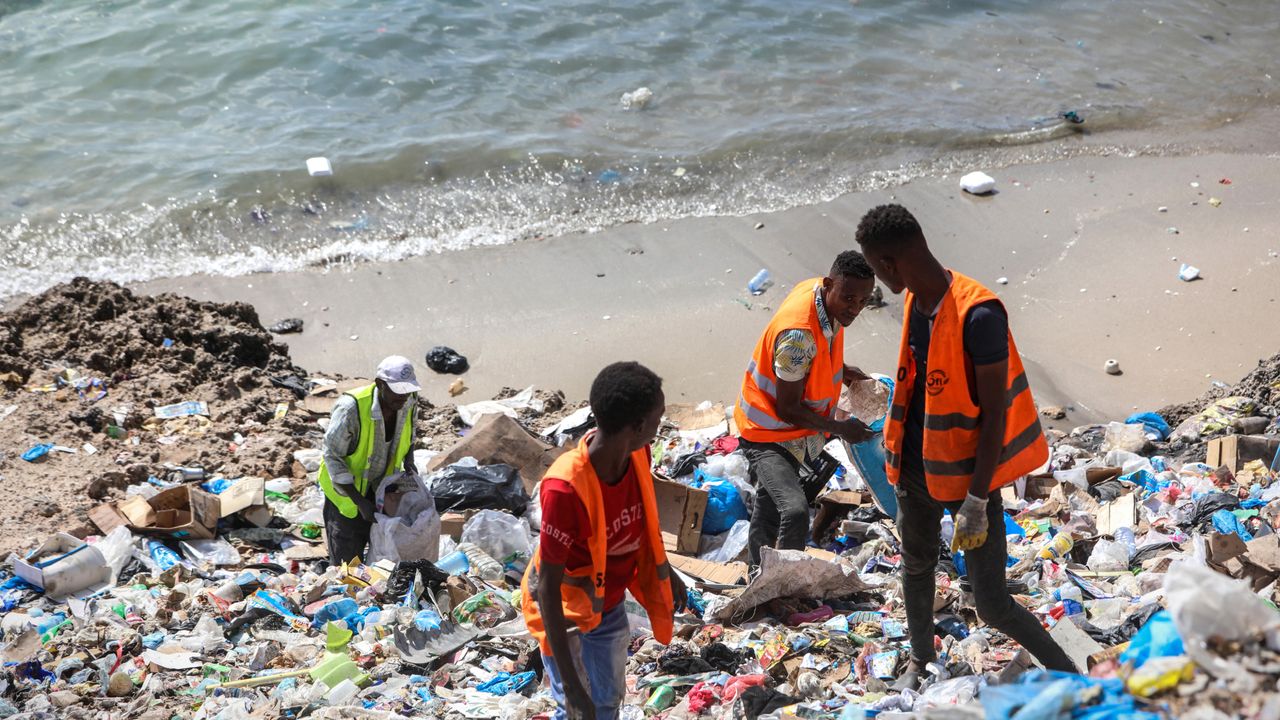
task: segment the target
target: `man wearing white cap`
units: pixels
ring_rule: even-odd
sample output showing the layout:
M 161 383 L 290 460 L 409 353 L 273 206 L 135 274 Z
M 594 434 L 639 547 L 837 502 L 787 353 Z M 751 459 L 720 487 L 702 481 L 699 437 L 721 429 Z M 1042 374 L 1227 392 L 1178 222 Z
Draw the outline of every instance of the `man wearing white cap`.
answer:
M 335 565 L 364 557 L 374 516 L 374 498 L 379 484 L 403 465 L 405 472 L 416 473 L 411 452 L 419 386 L 412 363 L 403 356 L 389 356 L 378 365 L 375 383 L 346 392 L 336 403 L 325 435 L 323 457 L 318 480 L 326 498 L 323 514 L 330 562 Z

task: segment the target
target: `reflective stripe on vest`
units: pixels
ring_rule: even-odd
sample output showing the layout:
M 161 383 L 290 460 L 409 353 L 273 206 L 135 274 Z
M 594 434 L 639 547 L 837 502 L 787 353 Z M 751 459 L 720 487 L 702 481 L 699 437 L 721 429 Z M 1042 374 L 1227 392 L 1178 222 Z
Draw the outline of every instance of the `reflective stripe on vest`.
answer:
M 585 633 L 599 626 L 604 608 L 604 580 L 607 569 L 607 533 L 600 482 L 591 463 L 588 451 L 589 434 L 573 449 L 559 457 L 543 477 L 564 480 L 571 486 L 586 510 L 592 530 L 588 542 L 591 565 L 570 571 L 566 568 L 561 587 L 562 610 L 567 624 Z M 645 540 L 638 551 L 635 579 L 628 588 L 646 610 L 656 639 L 665 644 L 672 639 L 674 604 L 669 581 L 670 572 L 662 540 L 648 449 L 644 448 L 632 454 L 632 464 L 641 493 L 645 524 Z M 529 631 L 538 641 L 544 654 L 551 654 L 538 603 L 538 590 L 541 579 L 541 551 L 536 549 L 522 582 L 521 608 Z
M 971 366 L 963 347 L 963 327 L 969 311 L 975 306 L 998 298 L 973 279 L 952 271 L 952 284 L 941 302 L 933 324 L 928 356 L 922 463 L 929 492 L 938 501 L 959 501 L 967 494 L 975 468 L 982 414 L 970 386 Z M 1010 332 L 1003 444 L 989 488 L 993 491 L 1040 467 L 1048 457 L 1048 450 L 1020 355 Z M 909 345 L 909 326 L 914 296 L 907 293 L 897 379 L 885 432 L 886 475 L 896 485 L 902 466 L 902 447 L 906 418 L 915 386 L 915 362 Z
M 822 281 L 821 277 L 800 282 L 786 297 L 759 340 L 744 374 L 740 394 L 734 410 L 735 422 L 742 437 L 755 442 L 779 442 L 812 435 L 813 431 L 797 427 L 781 419 L 777 412 L 777 380 L 774 371 L 774 349 L 778 336 L 787 330 L 806 329 L 814 336 L 817 350 L 805 382 L 803 402 L 811 410 L 825 416 L 832 412 L 838 399 L 843 376 L 843 328 L 838 328 L 832 341 L 826 341 L 817 313 L 814 295 L 815 289 Z
M 367 472 L 377 428 L 372 415 L 373 398 L 377 384 L 370 384 L 345 393 L 356 401 L 360 430 L 355 449 L 351 455 L 346 456 L 345 461 L 353 476 L 353 490 L 363 496 L 367 495 L 369 485 Z M 413 422 L 417 396 L 413 394 L 405 401 L 408 410 L 394 450 L 389 458 L 383 477 L 393 474 L 402 464 L 412 445 Z M 358 507 L 352 499 L 335 489 L 326 464 L 322 461 L 317 481 L 326 497 L 345 517 L 354 518 L 360 513 Z

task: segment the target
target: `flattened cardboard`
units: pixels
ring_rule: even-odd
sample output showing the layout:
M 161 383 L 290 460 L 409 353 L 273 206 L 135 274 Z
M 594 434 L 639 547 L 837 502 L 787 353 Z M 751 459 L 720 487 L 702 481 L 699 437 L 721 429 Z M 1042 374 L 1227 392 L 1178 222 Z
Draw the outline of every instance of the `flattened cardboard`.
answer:
M 859 506 L 872 503 L 872 499 L 871 494 L 858 491 L 837 490 L 822 495 L 817 498 L 818 502 L 828 504 L 847 506 Z
M 245 477 L 236 481 L 224 491 L 216 496 L 219 502 L 219 517 L 225 517 L 253 506 L 264 505 L 265 479 L 253 477 Z
M 1123 527 L 1134 528 L 1137 522 L 1136 500 L 1134 493 L 1130 492 L 1120 496 L 1114 500 L 1101 506 L 1095 518 L 1098 534 L 1113 536 L 1116 530 Z
M 663 533 L 664 543 L 668 552 L 689 553 L 697 552 L 701 537 L 701 528 L 708 500 L 708 493 L 704 490 L 691 488 L 682 484 L 661 478 L 655 475 L 654 482 L 656 503 L 658 508 L 660 529 Z
M 1242 469 L 1245 464 L 1253 460 L 1260 460 L 1269 467 L 1280 448 L 1280 439 L 1263 436 L 1250 436 L 1232 435 L 1222 438 L 1211 440 L 1208 445 L 1206 455 L 1206 463 L 1212 467 L 1227 466 L 1233 473 Z
M 1104 650 L 1102 646 L 1065 616 L 1049 632 L 1050 636 L 1065 651 L 1077 668 L 1086 668 L 1090 657 Z
M 668 560 L 672 566 L 681 572 L 711 584 L 726 585 L 736 585 L 745 582 L 748 572 L 746 564 L 741 562 L 725 563 L 713 563 L 677 554 L 668 554 Z
M 326 415 L 330 414 L 339 396 L 347 391 L 370 384 L 372 380 L 360 379 L 353 379 L 340 382 L 335 385 L 316 388 L 303 401 L 303 406 L 307 411 L 319 415 Z

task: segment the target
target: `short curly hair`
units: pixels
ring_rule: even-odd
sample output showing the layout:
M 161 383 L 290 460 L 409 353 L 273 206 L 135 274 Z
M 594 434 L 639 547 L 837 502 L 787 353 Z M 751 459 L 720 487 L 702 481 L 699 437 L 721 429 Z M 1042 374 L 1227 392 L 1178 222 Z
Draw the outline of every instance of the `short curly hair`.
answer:
M 874 277 L 874 271 L 868 263 L 862 253 L 854 250 L 847 250 L 840 253 L 835 260 L 830 271 L 830 276 L 834 278 L 840 276 L 857 279 L 870 279 Z
M 923 230 L 912 213 L 900 204 L 887 204 L 874 207 L 863 216 L 857 227 L 855 239 L 863 248 L 890 249 L 924 239 Z
M 658 405 L 662 396 L 662 379 L 653 372 L 636 361 L 615 362 L 602 369 L 593 382 L 589 393 L 589 402 L 599 428 L 606 433 L 615 433 L 641 424 L 649 413 Z

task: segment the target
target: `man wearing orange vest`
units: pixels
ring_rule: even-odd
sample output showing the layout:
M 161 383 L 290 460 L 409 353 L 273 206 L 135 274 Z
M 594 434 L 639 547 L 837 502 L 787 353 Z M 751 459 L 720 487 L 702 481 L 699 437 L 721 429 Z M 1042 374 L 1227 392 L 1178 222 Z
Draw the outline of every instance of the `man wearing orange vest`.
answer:
M 858 317 L 874 290 L 874 273 L 860 253 L 850 250 L 838 255 L 827 277 L 809 279 L 798 284 L 784 300 L 757 343 L 744 377 L 734 415 L 741 439 L 740 447 L 749 461 L 749 474 L 758 491 L 750 526 L 748 547 L 751 565 L 759 566 L 761 546 L 803 550 L 809 530 L 808 500 L 800 481 L 801 466 L 816 461 L 831 434 L 856 444 L 870 436 L 867 426 L 855 419 L 837 421 L 832 418 L 842 384 L 865 375 L 843 363 L 844 330 Z
M 530 633 L 538 640 L 552 693 L 558 704 L 556 719 L 615 720 L 625 694 L 625 667 L 631 634 L 623 601 L 628 589 L 645 609 L 655 638 L 663 644 L 671 642 L 675 611 L 685 608 L 686 588 L 667 563 L 656 506 L 649 447 L 656 434 L 665 406 L 660 377 L 636 362 L 609 364 L 594 380 L 588 399 L 598 427 L 548 469 L 540 488 L 542 520 L 539 543 L 522 583 L 522 611 Z
M 884 435 L 887 477 L 896 487 L 899 509 L 896 521 L 901 534 L 903 591 L 912 649 L 910 662 L 895 687 L 917 687 L 923 667 L 935 659 L 933 606 L 941 524 L 944 508 L 956 516 L 951 551 L 963 550 L 978 617 L 1018 642 L 1048 669 L 1076 672 L 1074 664 L 1031 613 L 1010 598 L 1005 575 L 1007 552 L 1000 488 L 1044 465 L 1049 453 L 1023 366 L 1009 329 L 1006 310 L 996 295 L 973 279 L 946 268 L 931 254 L 919 223 L 905 207 L 895 204 L 874 207 L 861 219 L 855 236 L 879 279 L 895 294 L 907 291 L 895 389 Z

